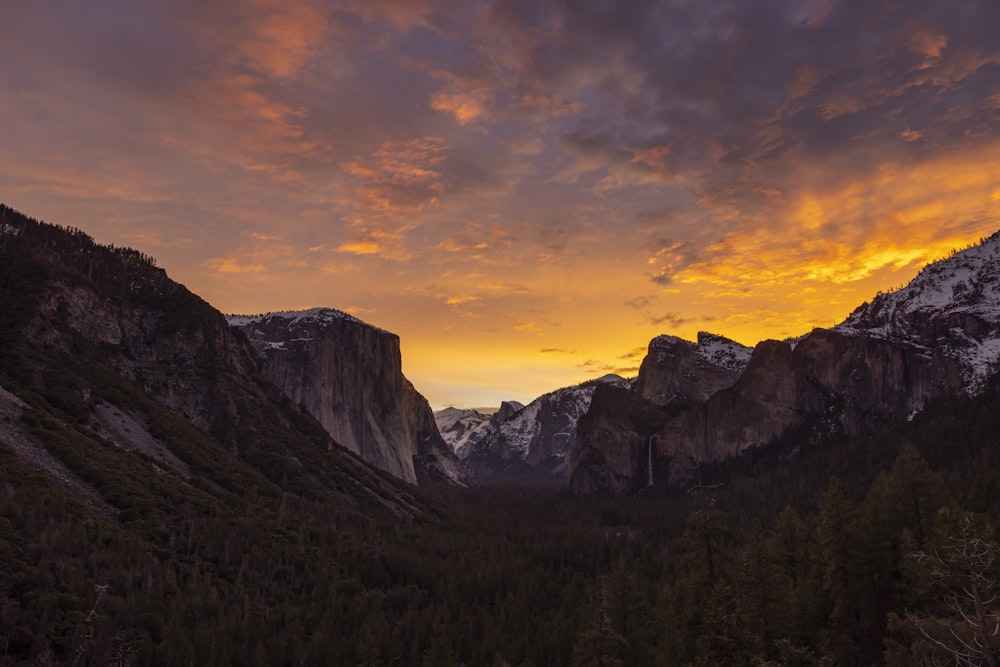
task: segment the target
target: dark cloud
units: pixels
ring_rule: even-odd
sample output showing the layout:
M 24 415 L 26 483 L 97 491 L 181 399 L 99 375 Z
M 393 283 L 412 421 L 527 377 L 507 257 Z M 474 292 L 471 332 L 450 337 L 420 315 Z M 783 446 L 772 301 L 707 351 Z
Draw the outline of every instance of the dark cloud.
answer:
M 661 286 L 666 286 L 670 284 L 673 280 L 673 276 L 669 275 L 665 272 L 661 272 L 654 275 L 649 278 L 654 283 Z
M 874 168 L 885 159 L 918 159 L 957 142 L 975 141 L 966 135 L 970 125 L 997 130 L 996 92 L 999 78 L 1000 44 L 994 37 L 1000 22 L 1000 5 L 964 0 L 954 3 L 920 0 L 905 5 L 855 0 L 835 2 L 714 2 L 710 4 L 645 0 L 593 3 L 561 2 L 540 11 L 534 3 L 496 2 L 492 10 L 504 28 L 517 33 L 530 45 L 521 78 L 532 78 L 583 102 L 581 111 L 567 123 L 561 144 L 585 158 L 612 165 L 654 170 L 668 178 L 694 178 L 696 186 L 721 195 L 734 186 L 769 179 L 765 168 L 780 172 L 805 159 L 826 159 L 847 153 L 885 154 L 856 168 Z M 642 158 L 657 148 L 656 161 Z M 534 38 L 544 30 L 545 42 Z
M 673 327 L 678 327 L 693 321 L 691 318 L 686 317 L 680 313 L 668 312 L 661 316 L 657 317 L 650 317 L 650 323 L 657 325 L 667 324 Z
M 624 305 L 635 310 L 645 310 L 655 301 L 656 297 L 654 296 L 641 296 L 624 302 Z

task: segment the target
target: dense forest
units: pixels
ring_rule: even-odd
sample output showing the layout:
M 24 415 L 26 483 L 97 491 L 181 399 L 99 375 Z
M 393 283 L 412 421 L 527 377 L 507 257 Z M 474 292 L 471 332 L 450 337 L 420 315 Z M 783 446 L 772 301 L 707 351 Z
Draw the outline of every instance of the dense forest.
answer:
M 26 402 L 18 422 L 118 510 L 102 514 L 31 466 L 0 439 L 0 664 L 68 665 L 409 665 L 436 666 L 683 665 L 1000 665 L 1000 561 L 1000 380 L 978 397 L 940 400 L 908 422 L 892 423 L 866 438 L 817 440 L 804 428 L 750 454 L 699 470 L 699 483 L 678 491 L 648 490 L 634 498 L 572 498 L 559 487 L 395 490 L 390 482 L 323 448 L 314 424 L 302 417 L 293 437 L 271 424 L 297 417 L 291 408 L 204 433 L 102 364 L 106 352 L 78 338 L 71 349 L 39 346 L 20 337 L 45 284 L 73 279 L 116 291 L 116 298 L 190 305 L 148 258 L 118 249 L 99 249 L 82 233 L 39 225 L 29 240 L 6 224 L 0 209 L 0 385 Z M 195 473 L 186 478 L 111 442 L 95 425 L 91 415 L 100 400 L 128 408 Z M 45 262 L 26 250 L 56 243 L 67 262 Z M 258 444 L 240 450 L 230 436 L 252 428 Z M 300 464 L 296 466 L 266 448 L 269 437 Z
M 32 660 L 34 664 L 599 665 L 746 665 L 989 664 L 985 651 L 997 652 L 997 527 L 1000 475 L 996 462 L 1000 394 L 995 387 L 984 397 L 939 405 L 912 423 L 870 439 L 800 449 L 792 462 L 779 450 L 704 471 L 703 488 L 668 496 L 618 500 L 569 498 L 556 489 L 453 490 L 426 497 L 424 514 L 414 519 L 347 511 L 327 501 L 252 489 L 225 504 L 179 489 L 129 489 L 133 513 L 116 524 L 103 520 L 0 447 L 0 547 L 5 568 L 0 591 L 0 639 L 8 665 Z M 947 657 L 978 651 L 983 655 L 964 663 Z

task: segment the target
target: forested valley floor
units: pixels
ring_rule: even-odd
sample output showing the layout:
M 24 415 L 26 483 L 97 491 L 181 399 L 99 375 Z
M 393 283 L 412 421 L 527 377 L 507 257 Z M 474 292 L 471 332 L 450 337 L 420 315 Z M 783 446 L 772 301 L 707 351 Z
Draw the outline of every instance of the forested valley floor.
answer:
M 1000 515 L 1000 392 L 995 384 L 981 397 L 940 402 L 910 423 L 892 425 L 876 436 L 840 442 L 798 443 L 794 434 L 755 454 L 702 470 L 701 487 L 625 499 L 573 498 L 554 488 L 452 489 L 421 493 L 421 511 L 413 516 L 345 508 L 334 500 L 263 485 L 212 494 L 167 480 L 158 488 L 129 489 L 127 479 L 96 479 L 103 493 L 129 509 L 115 523 L 101 519 L 6 448 L 0 446 L 0 642 L 3 664 L 152 665 L 824 665 L 911 664 L 950 652 L 997 651 L 997 519 Z M 73 437 L 32 411 L 25 416 L 58 453 Z

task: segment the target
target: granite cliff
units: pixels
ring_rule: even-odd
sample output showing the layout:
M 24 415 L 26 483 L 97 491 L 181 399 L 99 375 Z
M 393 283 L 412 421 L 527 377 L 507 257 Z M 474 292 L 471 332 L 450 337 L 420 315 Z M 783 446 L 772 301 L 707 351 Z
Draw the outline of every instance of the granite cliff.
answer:
M 442 439 L 428 403 L 402 374 L 399 337 L 335 309 L 317 308 L 312 310 L 272 313 L 262 316 L 229 316 L 229 323 L 245 334 L 260 356 L 264 375 L 296 405 L 301 405 L 321 423 L 334 440 L 374 466 L 410 483 L 437 478 L 455 482 L 459 479 L 458 462 L 451 449 Z

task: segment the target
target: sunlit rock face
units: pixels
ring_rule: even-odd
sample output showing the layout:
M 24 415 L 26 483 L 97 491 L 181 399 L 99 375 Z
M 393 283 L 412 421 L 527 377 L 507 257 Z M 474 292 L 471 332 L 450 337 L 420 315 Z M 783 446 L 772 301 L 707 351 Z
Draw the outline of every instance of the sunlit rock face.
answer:
M 653 478 L 660 484 L 677 485 L 690 480 L 700 462 L 719 461 L 769 443 L 794 427 L 806 428 L 805 437 L 860 434 L 892 419 L 910 418 L 935 397 L 976 393 L 1000 368 L 1000 235 L 994 235 L 980 244 L 925 268 L 908 286 L 862 305 L 842 324 L 831 329 L 818 329 L 794 341 L 765 341 L 757 345 L 747 362 L 737 347 L 724 368 L 697 353 L 701 345 L 666 336 L 653 339 L 635 385 L 636 401 L 596 396 L 578 431 L 569 488 L 576 493 L 610 492 L 618 495 L 638 492 Z M 651 408 L 660 408 L 663 421 L 649 418 Z
M 263 373 L 295 403 L 303 405 L 324 427 L 337 443 L 356 453 L 368 463 L 410 483 L 438 478 L 456 482 L 459 477 L 457 459 L 441 438 L 428 403 L 402 374 L 398 336 L 365 323 L 347 314 L 331 309 L 315 309 L 306 311 L 274 313 L 263 316 L 232 316 L 229 323 L 243 331 L 261 356 Z

